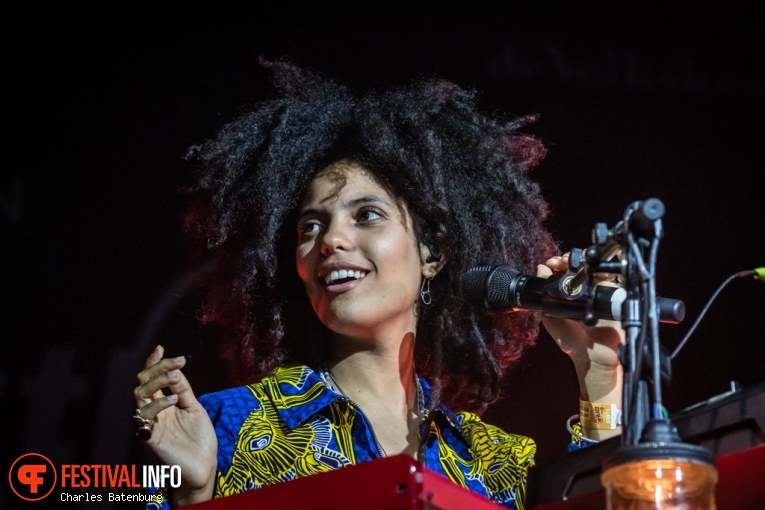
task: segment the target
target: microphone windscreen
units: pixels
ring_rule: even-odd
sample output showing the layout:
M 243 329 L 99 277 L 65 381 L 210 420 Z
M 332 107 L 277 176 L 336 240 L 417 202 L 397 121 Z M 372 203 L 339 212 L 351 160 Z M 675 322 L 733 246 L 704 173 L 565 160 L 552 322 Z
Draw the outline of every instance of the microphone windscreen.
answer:
M 464 299 L 472 304 L 477 305 L 493 310 L 505 310 L 513 307 L 511 288 L 519 273 L 505 266 L 477 266 L 464 273 L 461 279 L 461 291 Z

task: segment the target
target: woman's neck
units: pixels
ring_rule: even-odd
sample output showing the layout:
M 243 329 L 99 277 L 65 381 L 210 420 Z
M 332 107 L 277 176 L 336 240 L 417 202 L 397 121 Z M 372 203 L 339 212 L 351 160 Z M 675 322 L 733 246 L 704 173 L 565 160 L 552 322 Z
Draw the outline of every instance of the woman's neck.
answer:
M 420 393 L 416 379 L 414 363 L 414 334 L 409 334 L 399 343 L 398 347 L 385 349 L 378 345 L 373 349 L 347 349 L 350 344 L 337 338 L 333 358 L 328 367 L 330 382 L 338 392 L 343 394 L 359 407 L 370 423 L 383 455 L 406 453 L 416 458 L 419 447 L 419 428 L 423 413 Z
M 364 401 L 379 401 L 393 403 L 405 400 L 408 408 L 412 409 L 416 390 L 414 380 L 414 333 L 409 333 L 396 345 L 375 344 L 370 348 L 363 348 L 356 343 L 343 338 L 336 338 L 333 347 L 333 355 L 328 367 L 331 375 L 348 397 L 362 405 Z

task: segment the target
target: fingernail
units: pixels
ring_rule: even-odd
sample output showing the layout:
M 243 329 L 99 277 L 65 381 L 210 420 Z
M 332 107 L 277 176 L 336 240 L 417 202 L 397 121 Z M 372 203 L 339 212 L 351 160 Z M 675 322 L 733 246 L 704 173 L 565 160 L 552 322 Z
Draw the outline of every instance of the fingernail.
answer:
M 178 396 L 176 394 L 172 394 L 165 397 L 167 398 L 169 402 L 175 402 L 178 400 Z
M 184 361 L 185 357 L 186 356 L 177 356 L 179 357 L 175 357 L 174 360 L 176 362 L 180 362 Z

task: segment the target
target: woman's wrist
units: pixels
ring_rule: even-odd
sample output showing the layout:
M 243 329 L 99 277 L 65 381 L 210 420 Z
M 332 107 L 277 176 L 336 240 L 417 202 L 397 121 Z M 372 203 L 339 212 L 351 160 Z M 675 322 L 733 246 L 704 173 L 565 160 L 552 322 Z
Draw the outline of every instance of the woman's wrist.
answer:
M 594 402 L 614 403 L 620 406 L 622 395 L 623 367 L 619 364 L 605 364 L 590 360 L 574 362 L 580 390 L 580 398 L 585 401 Z
M 183 484 L 175 490 L 174 488 L 172 495 L 173 507 L 180 507 L 203 502 L 209 501 L 213 498 L 214 483 L 214 479 L 203 487 L 204 488 L 196 489 L 184 490 Z
M 623 383 L 623 371 L 621 365 L 609 366 L 590 361 L 586 366 L 586 370 L 579 370 L 585 366 L 577 367 L 580 387 L 579 410 L 579 417 L 583 435 L 587 438 L 598 441 L 604 440 L 617 435 L 621 433 L 621 419 Z

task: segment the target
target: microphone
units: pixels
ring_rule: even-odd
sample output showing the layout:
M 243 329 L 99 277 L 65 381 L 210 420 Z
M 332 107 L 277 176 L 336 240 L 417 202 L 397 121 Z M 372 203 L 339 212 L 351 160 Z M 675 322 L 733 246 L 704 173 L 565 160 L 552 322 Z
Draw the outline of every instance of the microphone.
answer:
M 586 308 L 587 300 L 586 284 L 582 284 L 572 289 L 569 284 L 575 274 L 569 273 L 561 277 L 543 278 L 525 275 L 505 266 L 479 266 L 471 269 L 462 275 L 460 282 L 460 290 L 463 297 L 470 304 L 495 312 L 504 312 L 522 310 L 539 310 L 548 316 L 583 320 Z M 597 286 L 594 292 L 592 310 L 595 319 L 622 320 L 622 305 L 628 296 L 626 290 L 620 287 Z M 684 319 L 686 305 L 680 300 L 656 297 L 658 312 L 660 322 L 677 324 Z

